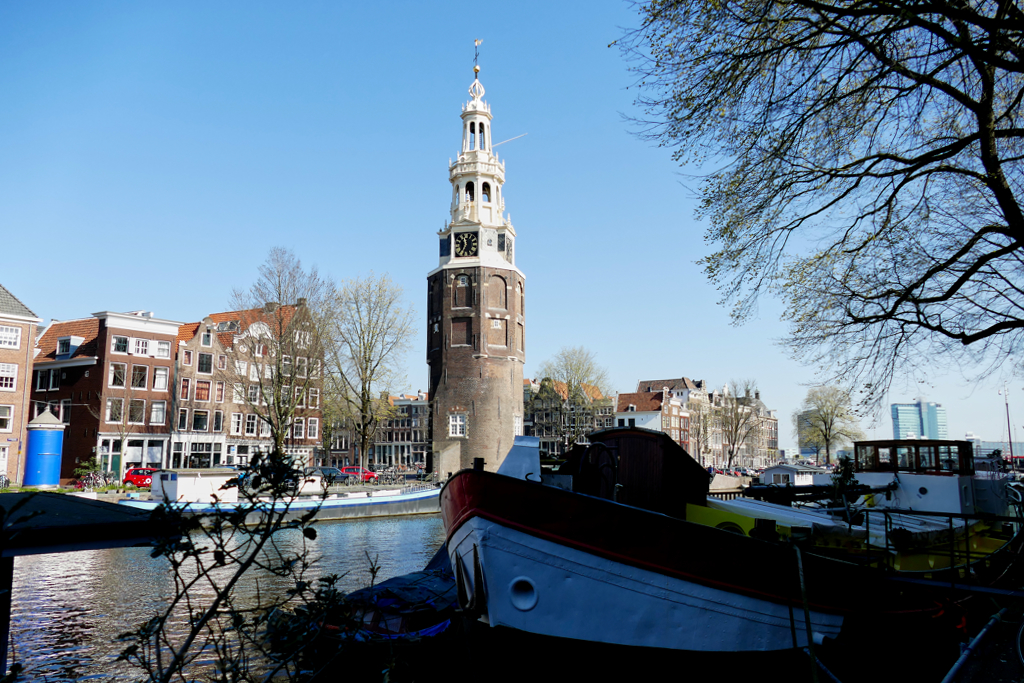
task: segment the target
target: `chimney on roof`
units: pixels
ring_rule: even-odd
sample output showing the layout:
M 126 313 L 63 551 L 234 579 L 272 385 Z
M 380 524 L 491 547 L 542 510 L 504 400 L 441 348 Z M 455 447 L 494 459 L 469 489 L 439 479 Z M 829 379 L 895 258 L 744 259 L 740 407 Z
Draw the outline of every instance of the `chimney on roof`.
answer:
M 755 390 L 755 398 L 756 400 L 760 400 L 760 394 L 759 390 Z
M 263 308 L 264 312 L 269 314 L 272 313 L 278 309 L 279 305 L 277 302 L 266 302 Z

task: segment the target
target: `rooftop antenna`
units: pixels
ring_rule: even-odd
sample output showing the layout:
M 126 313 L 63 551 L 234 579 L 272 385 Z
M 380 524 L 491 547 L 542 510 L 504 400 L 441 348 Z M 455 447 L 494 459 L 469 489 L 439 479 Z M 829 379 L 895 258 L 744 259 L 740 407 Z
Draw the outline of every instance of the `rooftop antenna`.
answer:
M 474 70 L 475 78 L 478 80 L 480 68 L 478 64 L 479 50 L 479 46 L 483 43 L 482 39 L 475 39 L 474 43 L 475 47 L 474 52 Z

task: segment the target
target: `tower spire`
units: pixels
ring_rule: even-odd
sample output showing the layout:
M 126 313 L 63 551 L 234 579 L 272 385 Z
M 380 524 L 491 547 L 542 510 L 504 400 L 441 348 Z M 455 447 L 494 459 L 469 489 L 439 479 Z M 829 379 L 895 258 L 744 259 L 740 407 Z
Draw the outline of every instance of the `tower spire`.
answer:
M 474 52 L 474 69 L 475 78 L 478 79 L 479 75 L 480 68 L 478 64 L 479 50 L 479 46 L 483 43 L 482 39 L 475 39 L 474 44 L 475 45 Z

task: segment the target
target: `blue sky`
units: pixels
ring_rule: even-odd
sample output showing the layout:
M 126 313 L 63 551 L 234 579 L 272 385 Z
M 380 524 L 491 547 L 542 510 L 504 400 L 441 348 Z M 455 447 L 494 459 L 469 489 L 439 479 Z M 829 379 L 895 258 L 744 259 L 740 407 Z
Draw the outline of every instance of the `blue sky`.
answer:
M 637 139 L 625 117 L 637 114 L 628 66 L 610 43 L 637 20 L 632 7 L 620 0 L 586 3 L 496 3 L 180 2 L 0 3 L 0 234 L 5 252 L 0 281 L 45 320 L 82 317 L 99 310 L 153 310 L 158 317 L 187 322 L 226 308 L 231 289 L 249 285 L 271 246 L 284 246 L 335 279 L 386 272 L 401 285 L 423 322 L 406 360 L 409 389 L 425 388 L 425 276 L 437 263 L 436 233 L 448 216 L 447 164 L 460 145 L 460 109 L 472 79 L 473 38 L 481 38 L 481 78 L 494 114 L 494 140 L 528 134 L 498 149 L 506 164 L 505 205 L 518 231 L 517 263 L 527 276 L 527 377 L 562 346 L 585 346 L 596 353 L 618 391 L 634 391 L 638 380 L 685 375 L 719 386 L 731 380 L 755 379 L 768 406 L 779 410 L 781 447 L 794 447 L 791 418 L 815 376 L 773 343 L 786 333 L 775 301 L 763 301 L 758 320 L 736 328 L 694 262 L 705 253 L 704 227 L 694 219 L 694 184 L 682 176 L 667 151 Z M 939 376 L 894 385 L 887 402 L 905 402 L 921 395 L 947 406 L 951 438 L 972 430 L 987 439 L 1005 438 L 1006 426 L 999 381 L 973 382 L 944 370 Z M 869 435 L 888 439 L 892 426 L 886 410 L 878 426 L 863 422 Z M 1010 384 L 1011 410 L 1024 409 L 1022 384 Z

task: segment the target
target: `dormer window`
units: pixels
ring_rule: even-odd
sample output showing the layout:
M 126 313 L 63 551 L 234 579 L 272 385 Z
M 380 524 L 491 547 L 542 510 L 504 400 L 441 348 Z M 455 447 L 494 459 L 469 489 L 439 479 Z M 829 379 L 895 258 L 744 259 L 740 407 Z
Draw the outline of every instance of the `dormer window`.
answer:
M 627 412 L 636 412 L 636 406 L 632 404 L 630 404 L 627 409 Z
M 70 338 L 62 338 L 58 340 L 57 351 L 57 355 L 70 355 L 71 351 L 71 342 Z

